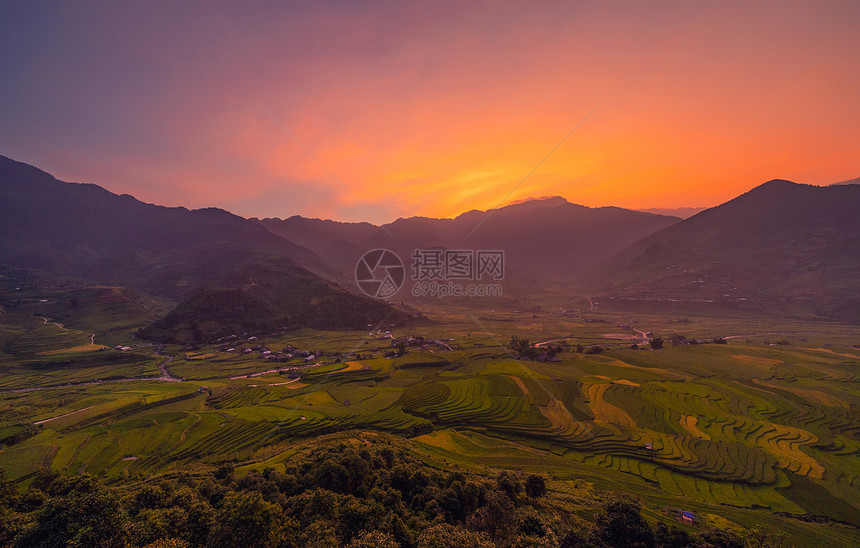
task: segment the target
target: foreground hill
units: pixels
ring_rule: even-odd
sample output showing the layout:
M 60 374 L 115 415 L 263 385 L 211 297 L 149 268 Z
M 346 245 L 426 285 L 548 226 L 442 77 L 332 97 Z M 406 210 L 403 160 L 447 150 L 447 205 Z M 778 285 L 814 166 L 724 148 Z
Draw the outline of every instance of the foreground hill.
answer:
M 244 332 L 270 333 L 304 326 L 321 329 L 359 328 L 384 322 L 388 325 L 397 323 L 407 316 L 384 302 L 347 293 L 337 285 L 312 274 L 283 258 L 269 258 L 244 265 L 221 276 L 200 293 L 180 303 L 174 311 L 138 333 L 141 338 L 167 343 L 210 342 L 218 338 Z
M 370 319 L 381 320 L 391 308 L 348 292 L 309 271 L 324 272 L 328 269 L 320 258 L 311 251 L 274 234 L 258 224 L 218 209 L 191 210 L 145 204 L 128 195 L 119 196 L 95 185 L 63 182 L 31 166 L 0 156 L 0 253 L 2 264 L 90 282 L 131 288 L 149 295 L 183 301 L 170 321 L 158 323 L 159 328 L 144 333 L 158 334 L 159 340 L 179 340 L 178 335 L 166 332 L 171 324 L 183 331 L 183 341 L 188 339 L 188 326 L 206 341 L 208 333 L 231 329 L 246 330 L 270 325 L 293 326 L 306 320 L 316 327 L 363 327 Z M 227 302 L 236 307 L 231 322 L 214 321 L 195 315 L 224 309 Z M 265 272 L 266 289 L 240 289 L 253 285 L 252 274 Z M 235 288 L 234 294 L 225 301 L 225 291 Z M 333 314 L 332 307 L 346 311 L 341 315 Z
M 574 498 L 566 486 L 539 475 L 507 472 L 478 474 L 460 467 L 429 465 L 426 456 L 411 442 L 382 434 L 363 432 L 360 439 L 347 435 L 322 436 L 310 442 L 296 442 L 291 457 L 276 468 L 236 470 L 231 466 L 197 468 L 142 481 L 129 479 L 110 487 L 92 477 L 66 477 L 42 473 L 24 495 L 18 495 L 10 481 L 2 485 L 8 494 L 0 503 L 3 513 L 21 516 L 21 526 L 0 528 L 0 538 L 5 546 L 24 547 L 40 546 L 261 547 L 335 546 L 392 548 L 409 547 L 446 547 L 489 548 L 512 546 L 689 546 L 734 547 L 748 542 L 771 547 L 782 540 L 782 535 L 714 528 L 691 534 L 669 518 L 635 501 L 607 497 L 600 491 L 580 488 Z
M 850 321 L 860 320 L 860 207 L 860 184 L 819 187 L 774 179 L 734 199 L 640 240 L 623 252 L 610 273 L 609 286 L 614 294 L 642 298 L 698 299 L 731 302 L 753 301 L 762 305 L 777 304 L 808 308 L 819 314 Z
M 508 272 L 534 280 L 581 281 L 594 272 L 596 266 L 643 236 L 677 223 L 677 218 L 611 207 L 592 208 L 570 203 L 560 196 L 524 202 L 486 211 L 469 211 L 453 219 L 441 219 L 422 217 L 403 218 L 378 227 L 364 223 L 340 223 L 296 216 L 286 219 L 265 219 L 258 221 L 273 232 L 309 247 L 335 268 L 349 274 L 362 253 L 373 248 L 386 248 L 397 252 L 406 263 L 414 250 L 427 248 L 504 250 Z

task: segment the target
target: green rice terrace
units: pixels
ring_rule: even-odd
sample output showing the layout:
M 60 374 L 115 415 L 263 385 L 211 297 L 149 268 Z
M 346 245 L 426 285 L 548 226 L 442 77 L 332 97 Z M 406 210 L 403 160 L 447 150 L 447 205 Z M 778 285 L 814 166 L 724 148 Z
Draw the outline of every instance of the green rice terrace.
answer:
M 372 432 L 397 436 L 421 460 L 442 470 L 455 466 L 476 474 L 508 470 L 545 474 L 557 491 L 577 487 L 638 495 L 654 520 L 668 520 L 667 507 L 696 512 L 697 523 L 682 526 L 693 531 L 712 526 L 741 529 L 765 527 L 786 532 L 797 545 L 826 541 L 835 546 L 860 545 L 860 393 L 856 331 L 840 324 L 754 318 L 681 318 L 606 310 L 572 315 L 549 302 L 539 311 L 525 313 L 498 307 L 473 318 L 454 307 L 429 310 L 428 318 L 388 332 L 386 326 L 362 332 L 300 330 L 271 335 L 245 333 L 205 346 L 159 346 L 133 337 L 138 326 L 123 297 L 112 295 L 126 305 L 97 309 L 109 319 L 101 329 L 91 312 L 64 322 L 26 310 L 0 314 L 0 467 L 23 490 L 44 471 L 99 476 L 109 485 L 195 468 L 231 464 L 240 472 L 284 467 L 309 437 L 348 431 L 359 438 Z M 552 351 L 535 359 L 523 359 L 509 344 L 513 336 L 531 339 L 530 349 Z M 586 515 L 599 505 L 584 498 L 577 511 Z

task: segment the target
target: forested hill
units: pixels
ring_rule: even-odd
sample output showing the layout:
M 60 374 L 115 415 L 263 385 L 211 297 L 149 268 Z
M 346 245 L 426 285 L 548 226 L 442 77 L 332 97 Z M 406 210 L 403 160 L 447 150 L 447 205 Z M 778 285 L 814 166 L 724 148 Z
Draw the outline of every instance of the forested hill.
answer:
M 365 432 L 359 434 L 330 436 L 299 445 L 283 465 L 239 472 L 228 465 L 215 469 L 186 470 L 143 481 L 127 481 L 111 488 L 89 476 L 63 476 L 45 473 L 35 478 L 27 492 L 19 495 L 11 483 L 5 482 L 0 490 L 0 543 L 17 548 L 51 547 L 55 546 L 177 548 L 199 547 L 238 548 L 336 547 L 369 548 L 636 547 L 712 547 L 783 546 L 784 534 L 706 529 L 692 535 L 676 526 L 670 513 L 646 520 L 639 503 L 631 498 L 617 499 L 584 486 L 580 493 L 555 491 L 547 477 L 530 474 L 502 472 L 494 476 L 478 475 L 461 470 L 433 468 L 407 450 L 404 440 Z

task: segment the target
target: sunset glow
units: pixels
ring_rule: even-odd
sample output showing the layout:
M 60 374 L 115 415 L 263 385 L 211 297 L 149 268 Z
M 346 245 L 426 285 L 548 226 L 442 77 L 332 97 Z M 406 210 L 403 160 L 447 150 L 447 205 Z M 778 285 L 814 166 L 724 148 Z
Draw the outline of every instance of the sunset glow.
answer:
M 215 8 L 206 3 L 181 7 L 97 3 L 2 7 L 0 59 L 0 153 L 45 168 L 63 180 L 90 182 L 158 204 L 220 207 L 245 216 L 310 216 L 381 223 L 410 215 L 451 216 L 532 196 L 560 195 L 575 203 L 640 208 L 715 205 L 774 177 L 824 185 L 860 176 L 860 109 L 856 100 L 860 82 L 860 3 L 771 2 L 754 4 L 552 2 L 418 4 L 375 2 L 370 4 L 332 3 L 262 10 Z M 528 178 L 522 180 L 581 122 L 581 126 Z

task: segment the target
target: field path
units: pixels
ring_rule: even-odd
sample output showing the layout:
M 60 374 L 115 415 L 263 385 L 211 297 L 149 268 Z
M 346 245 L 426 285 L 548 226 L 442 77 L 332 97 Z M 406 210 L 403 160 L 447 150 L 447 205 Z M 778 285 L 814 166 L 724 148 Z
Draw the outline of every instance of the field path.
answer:
M 641 330 L 634 328 L 631 327 L 632 330 L 640 334 L 643 340 L 647 342 L 650 341 L 650 337 L 648 337 L 647 333 Z
M 69 331 L 70 330 L 61 324 L 56 322 L 50 322 L 48 318 L 41 316 L 37 316 L 43 320 L 44 324 L 49 324 L 54 325 L 61 329 L 65 331 Z
M 0 390 L 0 394 L 17 393 L 21 393 L 74 387 L 91 386 L 109 383 L 129 382 L 138 381 L 160 381 L 164 382 L 166 379 L 155 376 L 147 376 L 143 377 L 136 377 L 117 379 L 109 379 L 66 383 L 58 385 L 52 385 Z
M 166 356 L 164 361 L 159 364 L 159 368 L 162 374 L 162 376 L 155 379 L 160 380 L 167 382 L 183 382 L 186 380 L 182 378 L 175 377 L 171 374 L 167 368 L 167 364 L 169 364 L 174 358 L 174 356 Z
M 843 357 L 854 359 L 860 359 L 860 356 L 854 354 L 850 354 L 846 353 L 836 352 L 830 349 L 822 348 L 817 348 L 797 347 L 800 349 L 826 353 Z
M 202 422 L 202 418 L 199 414 L 193 413 L 191 415 L 196 417 L 196 421 L 189 425 L 181 432 L 180 436 L 179 441 L 169 448 L 168 452 L 181 444 L 185 442 L 188 432 Z
M 529 390 L 528 389 L 525 385 L 523 381 L 520 377 L 513 375 L 508 375 L 519 387 L 521 390 L 523 394 L 523 396 L 527 396 L 529 394 Z
M 547 345 L 547 344 L 571 340 L 575 340 L 580 339 L 577 337 L 565 337 L 561 338 L 546 339 L 548 340 L 538 342 L 533 345 L 536 347 L 542 347 Z
M 683 428 L 692 434 L 692 435 L 704 440 L 711 440 L 710 436 L 702 431 L 697 426 L 698 420 L 698 416 L 681 415 L 679 422 Z
M 230 377 L 229 376 L 230 380 L 235 380 L 251 378 L 257 377 L 269 374 L 278 373 L 285 371 L 292 371 L 298 369 L 294 366 L 290 366 L 288 367 L 283 367 L 274 369 L 270 369 L 265 371 L 245 374 Z
M 58 419 L 73 415 L 94 407 L 95 406 L 89 406 L 84 408 L 61 415 L 39 421 L 32 423 L 35 425 L 39 425 Z
M 91 386 L 110 383 L 142 381 L 181 382 L 186 382 L 186 379 L 175 377 L 168 371 L 166 365 L 173 360 L 173 356 L 165 356 L 166 359 L 158 365 L 162 376 L 150 376 L 132 377 L 117 379 L 109 379 L 67 383 L 56 385 L 51 385 L 0 390 L 0 394 L 15 393 L 21 393 L 74 387 Z
M 595 416 L 594 422 L 608 424 L 619 425 L 630 428 L 635 428 L 637 425 L 627 412 L 620 408 L 605 401 L 602 395 L 613 385 L 610 383 L 588 384 L 583 384 L 580 388 L 585 398 L 588 398 L 588 404 Z
M 263 385 L 266 386 L 281 386 L 290 385 L 295 383 L 301 380 L 300 378 L 296 378 L 288 381 L 277 383 L 272 384 L 268 385 Z M 301 388 L 308 385 L 303 383 L 299 383 L 300 385 L 301 386 L 291 387 L 287 386 L 290 388 L 297 388 L 295 389 Z

